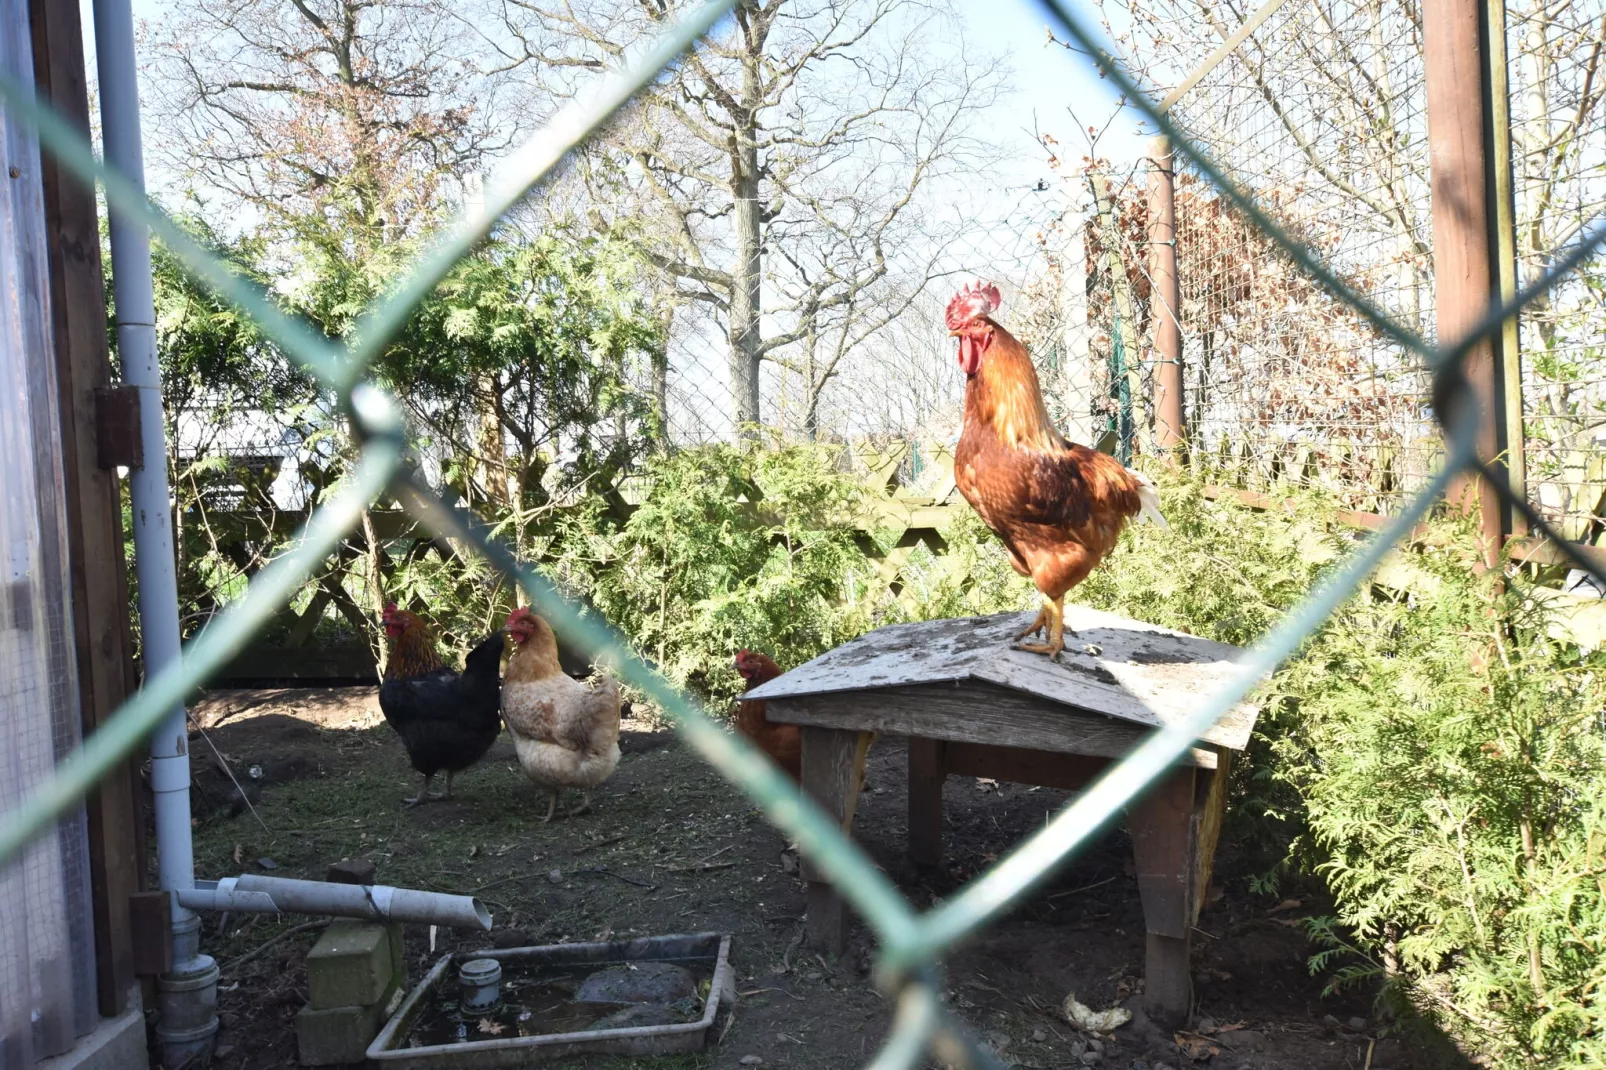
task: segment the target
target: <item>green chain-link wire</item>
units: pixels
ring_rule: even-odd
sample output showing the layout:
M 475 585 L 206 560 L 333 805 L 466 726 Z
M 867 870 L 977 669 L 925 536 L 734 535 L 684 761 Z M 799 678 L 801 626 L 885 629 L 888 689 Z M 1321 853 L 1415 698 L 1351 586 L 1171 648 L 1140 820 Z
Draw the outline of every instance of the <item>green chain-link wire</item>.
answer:
M 1060 0 L 1045 0 L 1050 14 L 1114 83 L 1230 201 L 1319 282 L 1390 339 L 1420 358 L 1434 376 L 1434 415 L 1445 428 L 1450 447 L 1446 465 L 1408 505 L 1242 657 L 1233 678 L 1189 717 L 1151 735 L 1026 841 L 942 905 L 922 915 L 819 808 L 743 737 L 729 733 L 698 704 L 649 668 L 614 628 L 583 614 L 474 520 L 448 507 L 402 463 L 406 442 L 399 407 L 389 395 L 363 378 L 370 362 L 457 261 L 596 129 L 723 17 L 737 0 L 712 0 L 664 32 L 632 61 L 572 102 L 498 170 L 481 216 L 460 216 L 422 256 L 404 282 L 361 320 L 350 346 L 339 346 L 278 308 L 267 295 L 194 240 L 123 177 L 102 166 L 80 134 L 35 99 L 33 88 L 0 78 L 0 95 L 13 114 L 37 128 L 42 145 L 79 181 L 101 184 L 112 212 L 144 223 L 205 285 L 252 317 L 281 349 L 343 400 L 361 448 L 357 464 L 336 495 L 317 509 L 289 550 L 254 577 L 245 594 L 185 645 L 181 661 L 158 672 L 0 825 L 0 865 L 6 864 L 141 745 L 160 719 L 217 671 L 288 601 L 358 522 L 364 506 L 388 489 L 426 529 L 469 545 L 517 580 L 529 599 L 565 639 L 658 703 L 701 756 L 758 804 L 773 824 L 792 838 L 867 923 L 880 942 L 876 981 L 896 1002 L 890 1034 L 871 1065 L 874 1070 L 908 1070 L 937 1044 L 945 1056 L 992 1068 L 998 1062 L 942 1004 L 939 960 L 943 954 L 1021 900 L 1176 762 L 1196 740 L 1307 640 L 1423 517 L 1459 472 L 1487 470 L 1474 448 L 1477 408 L 1460 366 L 1466 352 L 1594 252 L 1606 238 L 1600 226 L 1541 278 L 1452 347 L 1434 347 L 1371 304 L 1283 231 L 1162 113 Z M 1581 567 L 1606 580 L 1498 481 L 1502 493 Z

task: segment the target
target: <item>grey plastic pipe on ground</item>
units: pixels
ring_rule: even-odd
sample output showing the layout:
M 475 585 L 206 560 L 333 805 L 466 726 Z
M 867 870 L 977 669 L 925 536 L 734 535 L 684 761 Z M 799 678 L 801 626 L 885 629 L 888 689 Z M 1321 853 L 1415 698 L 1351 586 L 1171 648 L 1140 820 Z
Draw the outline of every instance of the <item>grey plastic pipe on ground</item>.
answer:
M 179 896 L 189 909 L 225 910 L 258 913 L 298 913 L 439 925 L 452 928 L 487 931 L 492 927 L 491 914 L 476 898 L 379 885 L 369 886 L 251 875 L 201 882 Z

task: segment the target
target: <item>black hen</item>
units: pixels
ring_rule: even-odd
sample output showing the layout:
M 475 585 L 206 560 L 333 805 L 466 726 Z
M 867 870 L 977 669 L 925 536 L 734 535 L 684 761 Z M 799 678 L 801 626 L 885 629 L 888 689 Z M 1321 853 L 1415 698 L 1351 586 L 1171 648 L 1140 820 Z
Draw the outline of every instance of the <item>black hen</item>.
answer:
M 406 800 L 408 805 L 450 797 L 452 775 L 473 765 L 487 753 L 500 731 L 500 665 L 504 642 L 501 632 L 487 637 L 466 655 L 464 671 L 457 673 L 443 665 L 428 627 L 415 615 L 389 604 L 384 611 L 384 628 L 391 641 L 391 654 L 378 698 L 385 718 L 402 739 L 414 768 L 425 777 L 419 796 Z M 446 791 L 441 796 L 431 796 L 428 789 L 436 772 L 446 772 Z

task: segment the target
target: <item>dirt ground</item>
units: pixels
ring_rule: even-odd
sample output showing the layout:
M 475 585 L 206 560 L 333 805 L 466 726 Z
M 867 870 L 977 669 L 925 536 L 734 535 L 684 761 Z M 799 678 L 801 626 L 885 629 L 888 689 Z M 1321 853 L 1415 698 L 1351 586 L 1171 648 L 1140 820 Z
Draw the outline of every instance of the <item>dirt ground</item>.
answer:
M 505 735 L 481 765 L 457 778 L 453 800 L 406 810 L 400 800 L 419 786 L 398 739 L 384 724 L 371 687 L 333 690 L 213 692 L 194 707 L 207 732 L 194 740 L 196 875 L 210 879 L 249 871 L 321 879 L 328 863 L 360 856 L 376 862 L 379 882 L 478 896 L 494 912 L 492 934 L 440 933 L 432 953 L 426 927 L 407 928 L 411 982 L 444 952 L 506 941 L 514 928 L 536 943 L 708 931 L 730 932 L 740 996 L 731 1027 L 703 1057 L 667 1060 L 714 1068 L 763 1065 L 828 1068 L 864 1065 L 886 1033 L 890 1005 L 869 983 L 869 935 L 858 928 L 841 962 L 799 947 L 805 892 L 781 839 L 750 804 L 666 730 L 627 718 L 617 773 L 593 795 L 592 813 L 540 825 L 546 799 L 522 776 Z M 1293 907 L 1247 893 L 1229 842 L 1218 856 L 1216 894 L 1201 918 L 1195 952 L 1197 1013 L 1192 1055 L 1142 1017 L 1100 1039 L 1077 1033 L 1059 1012 L 1068 993 L 1095 1009 L 1140 1005 L 1144 929 L 1126 836 L 1117 830 L 1072 862 L 1046 889 L 946 961 L 947 999 L 1007 1063 L 1030 1068 L 1101 1066 L 1138 1070 L 1191 1067 L 1387 1070 L 1465 1064 L 1431 1039 L 1404 1035 L 1373 1015 L 1371 992 L 1325 998 L 1305 964 L 1311 950 L 1297 920 L 1320 904 Z M 1065 803 L 1065 792 L 953 777 L 945 791 L 945 860 L 941 871 L 916 871 L 905 861 L 905 753 L 900 739 L 881 739 L 873 749 L 855 837 L 922 909 L 954 890 Z M 218 1068 L 250 1070 L 295 1064 L 294 1016 L 306 999 L 304 956 L 317 934 L 302 917 L 283 920 L 207 916 L 202 947 L 222 963 Z M 247 807 L 219 768 L 214 749 L 246 787 Z

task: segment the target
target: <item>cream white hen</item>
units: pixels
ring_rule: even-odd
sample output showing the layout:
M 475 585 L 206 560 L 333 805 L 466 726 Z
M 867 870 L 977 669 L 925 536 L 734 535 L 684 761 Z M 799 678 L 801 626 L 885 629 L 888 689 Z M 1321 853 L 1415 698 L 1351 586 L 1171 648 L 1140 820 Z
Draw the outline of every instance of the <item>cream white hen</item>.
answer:
M 620 698 L 618 683 L 604 674 L 584 683 L 571 678 L 561 670 L 555 634 L 547 621 L 521 606 L 508 617 L 506 629 L 515 647 L 505 671 L 501 692 L 502 716 L 514 741 L 521 768 L 531 781 L 550 792 L 549 808 L 542 822 L 551 821 L 562 789 L 569 788 L 583 791 L 581 804 L 568 812 L 572 817 L 588 810 L 590 790 L 608 778 L 619 764 Z

